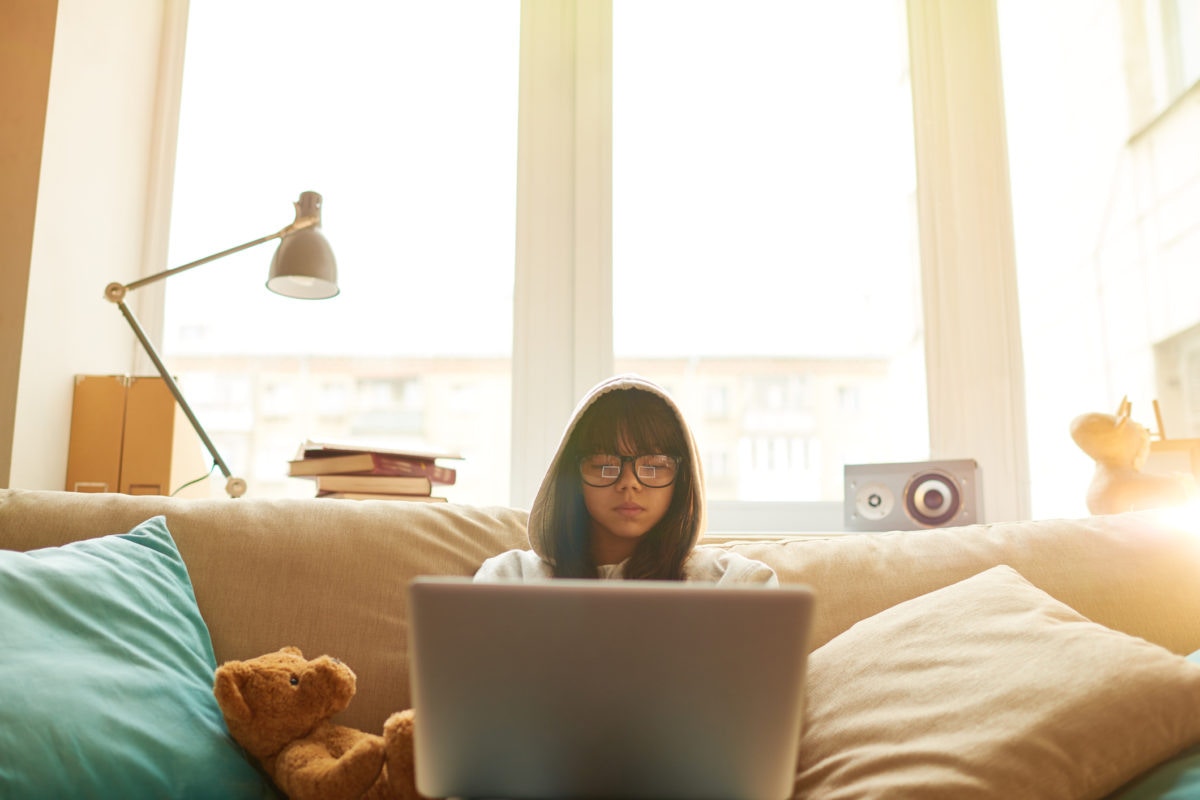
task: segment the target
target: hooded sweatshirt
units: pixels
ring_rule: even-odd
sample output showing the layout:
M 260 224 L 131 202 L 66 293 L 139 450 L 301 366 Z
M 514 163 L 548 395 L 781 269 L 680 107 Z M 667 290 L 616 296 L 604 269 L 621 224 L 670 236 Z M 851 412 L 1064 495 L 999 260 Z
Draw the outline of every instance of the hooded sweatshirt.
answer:
M 690 472 L 700 503 L 692 548 L 683 569 L 686 580 L 721 584 L 734 583 L 779 584 L 774 571 L 766 565 L 722 549 L 695 547 L 705 525 L 703 473 L 698 451 L 688 423 L 674 401 L 661 387 L 640 376 L 625 373 L 599 383 L 581 399 L 571 416 L 532 505 L 528 522 L 529 549 L 508 551 L 485 561 L 476 574 L 476 581 L 495 581 L 508 580 L 529 581 L 553 578 L 553 568 L 549 554 L 553 537 L 551 514 L 560 463 L 567 456 L 567 445 L 576 426 L 586 410 L 601 396 L 616 390 L 639 389 L 654 394 L 663 399 L 676 417 L 682 429 L 687 447 L 684 465 Z M 625 563 L 597 565 L 600 578 L 622 578 Z

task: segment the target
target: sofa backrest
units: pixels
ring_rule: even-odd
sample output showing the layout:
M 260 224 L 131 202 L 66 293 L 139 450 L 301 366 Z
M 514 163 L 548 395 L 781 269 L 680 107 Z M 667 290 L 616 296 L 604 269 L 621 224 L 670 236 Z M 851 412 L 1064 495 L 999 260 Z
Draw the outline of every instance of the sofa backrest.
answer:
M 1066 519 L 998 523 L 913 531 L 725 543 L 715 545 L 770 564 L 784 583 L 807 583 L 815 589 L 817 600 L 810 645 L 815 649 L 859 621 L 901 602 L 951 584 L 1001 564 L 1011 566 L 1035 585 L 1099 624 L 1154 642 L 1184 656 L 1200 649 L 1200 513 L 1166 510 Z
M 485 558 L 508 549 L 527 547 L 525 512 L 506 508 L 484 508 L 444 504 L 316 499 L 196 499 L 0 489 L 0 549 L 30 550 L 127 530 L 162 513 L 188 568 L 200 611 L 208 625 L 218 663 L 254 657 L 293 644 L 310 656 L 330 654 L 347 663 L 358 676 L 358 692 L 339 722 L 377 733 L 390 712 L 408 708 L 407 587 L 413 576 L 424 574 L 472 575 Z

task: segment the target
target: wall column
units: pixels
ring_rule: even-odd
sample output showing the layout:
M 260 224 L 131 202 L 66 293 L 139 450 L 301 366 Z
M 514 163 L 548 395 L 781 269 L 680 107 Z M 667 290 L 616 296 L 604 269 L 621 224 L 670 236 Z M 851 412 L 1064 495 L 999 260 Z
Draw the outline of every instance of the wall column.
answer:
M 516 244 L 514 319 L 522 321 L 515 329 L 513 347 L 512 472 L 511 501 L 514 506 L 529 507 L 569 416 L 579 397 L 612 370 L 611 205 L 612 6 L 610 0 L 524 0 L 521 7 Z
M 0 4 L 0 75 L 5 75 L 0 95 L 0 172 L 5 178 L 0 184 L 0 273 L 3 277 L 3 289 L 0 293 L 0 487 L 10 486 L 19 380 L 23 347 L 35 221 L 58 4 L 56 0 L 16 0 Z
M 1027 520 L 1031 513 L 1023 357 L 1017 291 L 1014 241 L 997 18 L 995 0 L 907 0 L 915 133 L 931 457 L 939 458 L 975 458 L 981 466 L 986 521 Z

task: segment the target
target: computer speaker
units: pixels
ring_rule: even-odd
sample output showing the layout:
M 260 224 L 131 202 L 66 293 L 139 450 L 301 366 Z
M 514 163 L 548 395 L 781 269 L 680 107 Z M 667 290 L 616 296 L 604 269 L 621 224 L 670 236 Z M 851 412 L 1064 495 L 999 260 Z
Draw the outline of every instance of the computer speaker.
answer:
M 920 462 L 844 465 L 844 523 L 847 530 L 862 531 L 909 530 L 971 524 L 982 521 L 982 498 L 980 486 L 980 470 L 976 461 L 969 459 Z

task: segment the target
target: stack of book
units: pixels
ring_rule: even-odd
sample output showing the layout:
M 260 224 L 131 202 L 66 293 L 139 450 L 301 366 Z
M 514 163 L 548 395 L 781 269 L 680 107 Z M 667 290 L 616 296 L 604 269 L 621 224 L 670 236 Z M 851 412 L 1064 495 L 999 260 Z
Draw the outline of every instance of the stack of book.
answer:
M 436 463 L 440 459 L 461 459 L 460 455 L 378 447 L 326 443 L 307 440 L 301 446 L 293 460 L 289 461 L 288 476 L 310 479 L 315 482 L 316 496 L 329 498 L 403 500 L 422 502 L 445 502 L 447 498 L 433 495 L 433 485 L 453 485 L 456 480 L 456 469 Z

